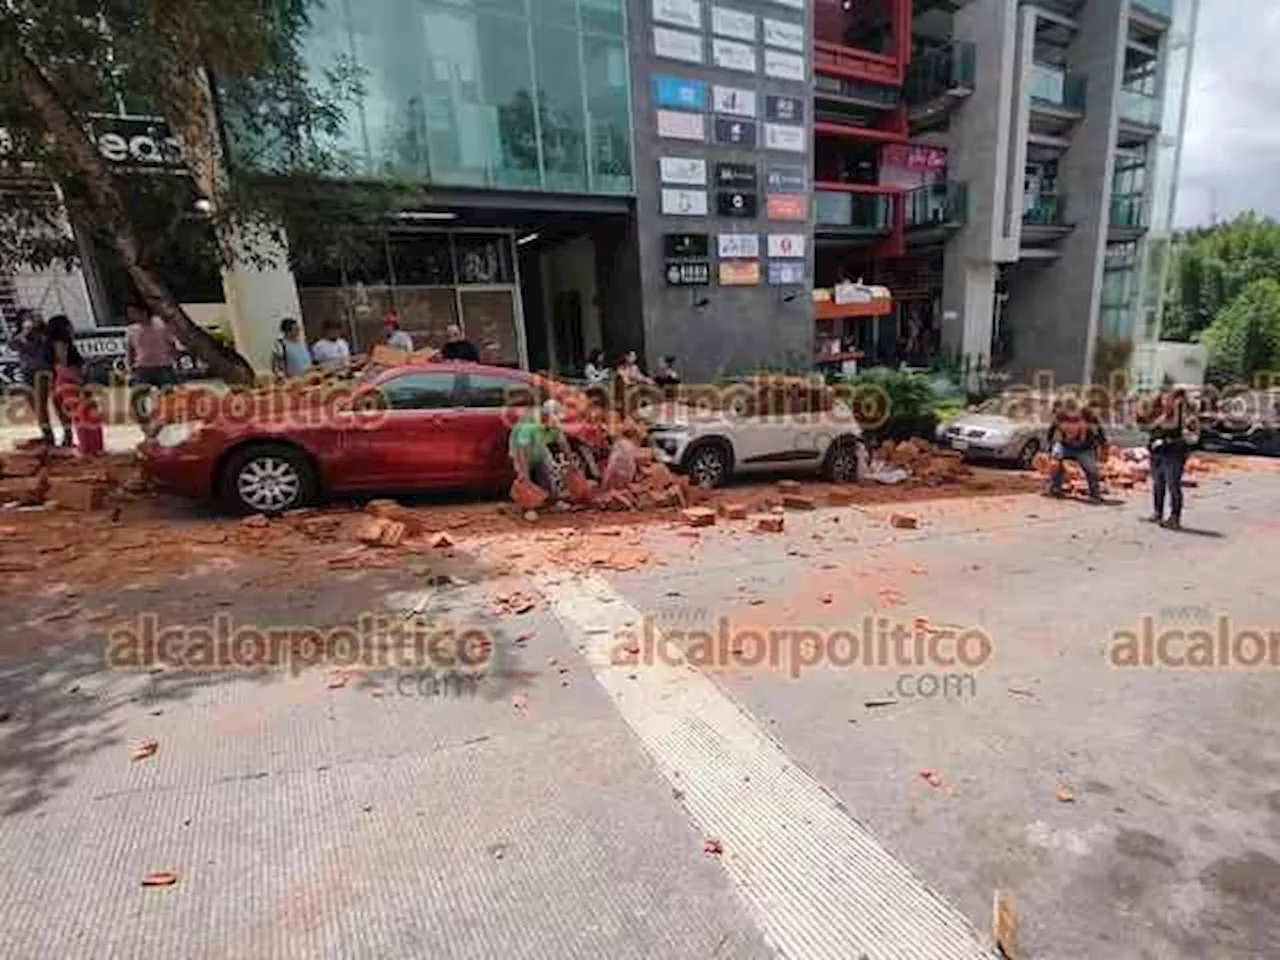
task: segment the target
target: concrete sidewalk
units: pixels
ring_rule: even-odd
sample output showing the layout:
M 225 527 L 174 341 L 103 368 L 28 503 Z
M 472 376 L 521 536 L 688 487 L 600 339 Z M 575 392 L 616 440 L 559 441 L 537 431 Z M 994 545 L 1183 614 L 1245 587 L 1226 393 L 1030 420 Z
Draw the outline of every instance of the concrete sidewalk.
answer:
M 127 425 L 111 425 L 104 428 L 104 443 L 108 452 L 123 453 L 133 450 L 143 440 L 143 434 L 140 428 L 132 424 Z M 0 453 L 13 451 L 22 441 L 40 437 L 39 428 L 35 426 L 15 425 L 0 425 Z M 61 427 L 55 425 L 56 436 L 61 437 Z

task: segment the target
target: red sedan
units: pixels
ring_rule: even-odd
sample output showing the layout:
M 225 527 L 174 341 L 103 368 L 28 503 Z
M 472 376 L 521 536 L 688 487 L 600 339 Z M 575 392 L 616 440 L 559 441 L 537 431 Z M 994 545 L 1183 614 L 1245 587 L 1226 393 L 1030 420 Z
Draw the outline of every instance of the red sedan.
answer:
M 398 367 L 338 390 L 314 387 L 305 392 L 308 400 L 285 411 L 262 409 L 264 393 L 226 394 L 190 419 L 167 423 L 139 447 L 144 472 L 159 490 L 196 498 L 215 498 L 238 513 L 277 513 L 313 502 L 321 494 L 362 491 L 384 492 L 456 489 L 498 489 L 510 484 L 514 476 L 508 453 L 509 428 L 545 398 L 559 399 L 563 407 L 562 426 L 574 449 L 593 458 L 608 447 L 608 437 L 586 397 L 563 384 L 517 370 L 466 363 L 444 362 Z

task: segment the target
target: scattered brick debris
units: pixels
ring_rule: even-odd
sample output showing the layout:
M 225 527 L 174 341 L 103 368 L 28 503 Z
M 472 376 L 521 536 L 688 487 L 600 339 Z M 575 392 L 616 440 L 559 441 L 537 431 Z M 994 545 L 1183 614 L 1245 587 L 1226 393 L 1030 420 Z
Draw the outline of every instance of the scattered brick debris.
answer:
M 797 494 L 788 493 L 783 495 L 783 507 L 787 509 L 808 511 L 816 509 L 816 501 L 811 497 L 804 496 Z
M 757 532 L 770 533 L 782 533 L 784 529 L 784 517 L 780 514 L 762 514 L 754 516 L 754 527 Z
M 714 525 L 716 521 L 716 511 L 702 507 L 695 507 L 683 510 L 681 515 L 685 523 L 692 527 L 705 527 Z

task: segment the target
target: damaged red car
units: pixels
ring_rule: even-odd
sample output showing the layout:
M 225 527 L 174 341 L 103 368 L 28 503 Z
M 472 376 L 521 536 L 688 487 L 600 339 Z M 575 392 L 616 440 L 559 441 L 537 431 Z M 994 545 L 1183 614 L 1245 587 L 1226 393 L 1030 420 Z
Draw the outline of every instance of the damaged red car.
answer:
M 304 390 L 225 393 L 188 406 L 182 418 L 161 417 L 153 434 L 138 447 L 144 473 L 159 491 L 217 501 L 232 512 L 273 514 L 307 505 L 327 495 L 360 492 L 390 493 L 444 490 L 499 490 L 509 485 L 515 475 L 507 452 L 510 427 L 546 398 L 559 400 L 563 408 L 562 426 L 577 457 L 597 464 L 609 446 L 600 410 L 584 394 L 556 381 L 518 370 L 467 363 L 435 362 L 391 368 L 360 381 L 314 386 Z M 282 396 L 293 401 L 280 410 L 263 401 Z

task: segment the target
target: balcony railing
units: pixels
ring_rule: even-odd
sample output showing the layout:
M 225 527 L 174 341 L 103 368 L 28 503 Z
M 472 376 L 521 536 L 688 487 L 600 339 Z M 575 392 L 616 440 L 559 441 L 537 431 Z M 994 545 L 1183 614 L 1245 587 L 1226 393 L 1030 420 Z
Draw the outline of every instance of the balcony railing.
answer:
M 1161 124 L 1163 112 L 1163 103 L 1161 99 L 1134 90 L 1120 89 L 1120 115 L 1122 119 L 1145 126 L 1158 128 Z
M 1168 19 L 1172 19 L 1173 11 L 1173 0 L 1131 0 L 1132 6 L 1136 8 L 1140 8 L 1150 14 Z
M 1041 226 L 1066 226 L 1066 198 L 1061 195 L 1048 193 L 1027 194 L 1025 198 L 1023 220 L 1025 224 Z
M 906 193 L 905 214 L 905 226 L 909 229 L 914 229 L 943 226 L 959 226 L 967 222 L 968 203 L 967 184 L 952 182 L 940 182 L 912 190 Z
M 892 229 L 892 205 L 890 196 L 879 194 L 863 194 L 841 191 L 830 191 L 816 190 L 815 195 L 815 219 L 819 229 L 824 227 L 853 231 L 863 231 L 871 233 L 884 233 Z
M 1133 195 L 1114 195 L 1111 200 L 1109 223 L 1113 226 L 1124 228 L 1142 228 L 1146 226 L 1146 220 L 1143 196 L 1139 194 Z
M 1037 63 L 1032 65 L 1029 80 L 1029 90 L 1032 101 L 1059 107 L 1083 111 L 1085 107 L 1086 97 L 1086 85 L 1083 77 L 1066 71 L 1057 67 Z
M 898 105 L 900 98 L 898 88 L 849 79 L 818 75 L 814 79 L 813 89 L 815 98 L 832 98 L 840 100 L 850 100 L 879 107 L 892 108 Z
M 921 48 L 917 49 L 909 66 L 904 88 L 908 102 L 913 104 L 924 103 L 949 92 L 957 90 L 973 90 L 976 76 L 976 59 L 975 44 L 967 42 L 955 42 L 945 47 Z

